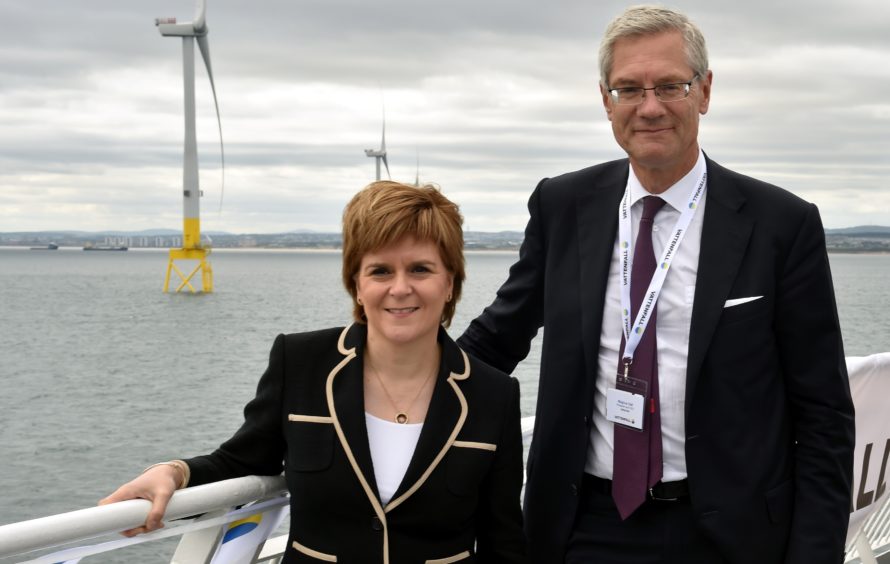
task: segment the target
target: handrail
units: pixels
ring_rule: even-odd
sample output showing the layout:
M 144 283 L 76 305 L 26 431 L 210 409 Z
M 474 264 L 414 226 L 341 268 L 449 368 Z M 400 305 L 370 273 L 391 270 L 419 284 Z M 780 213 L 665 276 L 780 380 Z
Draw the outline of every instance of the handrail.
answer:
M 890 495 L 882 500 L 882 506 L 867 519 L 858 533 L 847 547 L 847 553 L 845 559 L 845 564 L 873 564 L 878 562 L 877 558 L 890 552 Z
M 117 503 L 78 510 L 6 525 L 0 526 L 0 558 L 17 555 L 91 539 L 136 527 L 144 523 L 152 503 L 146 500 L 129 500 Z M 164 519 L 165 523 L 190 516 L 223 510 L 257 500 L 287 495 L 284 477 L 249 476 L 188 488 L 175 492 L 168 505 Z M 147 542 L 168 536 L 183 535 L 183 541 L 196 531 L 219 526 L 219 515 L 202 523 L 198 522 L 161 534 L 151 533 L 157 538 L 143 538 Z M 521 427 L 524 444 L 530 441 L 535 417 L 531 416 L 521 419 Z M 284 548 L 264 549 L 259 559 L 267 558 Z M 282 543 L 274 543 L 268 543 L 277 546 Z
M 136 527 L 144 523 L 151 505 L 148 500 L 129 500 L 0 526 L 0 558 L 19 555 L 35 551 L 88 540 Z M 194 522 L 143 535 L 138 539 L 129 539 L 129 543 L 149 542 L 162 538 L 181 535 L 180 551 L 193 538 L 214 527 L 219 528 L 222 523 L 238 519 L 243 516 L 224 515 L 229 509 L 259 500 L 288 497 L 284 476 L 248 476 L 184 489 L 175 492 L 169 503 L 164 521 L 168 522 L 199 514 L 209 514 Z M 876 511 L 865 521 L 860 532 L 847 547 L 846 562 L 866 564 L 876 562 L 875 557 L 890 551 L 890 496 L 886 497 Z M 285 537 L 269 538 L 253 561 L 277 560 L 286 548 Z M 531 439 L 535 416 L 521 419 L 523 442 L 527 445 Z M 219 537 L 204 535 L 201 548 L 193 553 L 212 554 Z M 207 562 L 209 558 L 180 558 L 175 560 L 184 564 L 194 562 Z M 87 553 L 92 554 L 113 550 L 117 546 L 97 546 Z M 40 558 L 34 562 L 52 561 Z
M 10 556 L 84 540 L 137 527 L 144 523 L 151 506 L 148 500 L 130 500 L 122 502 L 79 510 L 0 526 L 0 558 Z M 168 505 L 165 521 L 174 520 L 223 508 L 236 506 L 257 500 L 286 494 L 286 484 L 283 476 L 249 476 L 188 488 L 175 492 Z

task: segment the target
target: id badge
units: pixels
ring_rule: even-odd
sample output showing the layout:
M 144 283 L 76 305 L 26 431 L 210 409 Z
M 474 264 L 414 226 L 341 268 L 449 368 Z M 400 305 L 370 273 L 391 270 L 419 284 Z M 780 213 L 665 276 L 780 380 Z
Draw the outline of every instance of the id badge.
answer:
M 619 425 L 639 431 L 643 431 L 646 400 L 648 393 L 648 383 L 638 379 L 619 376 L 616 381 L 616 387 L 607 389 L 605 415 L 607 420 Z

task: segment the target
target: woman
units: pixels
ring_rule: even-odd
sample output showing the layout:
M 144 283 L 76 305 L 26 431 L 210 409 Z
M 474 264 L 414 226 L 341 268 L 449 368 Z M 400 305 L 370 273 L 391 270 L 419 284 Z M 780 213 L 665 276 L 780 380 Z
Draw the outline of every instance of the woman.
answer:
M 290 534 L 284 562 L 432 563 L 526 562 L 519 498 L 522 482 L 522 456 L 517 381 L 468 357 L 446 333 L 465 279 L 461 218 L 458 208 L 432 186 L 418 188 L 393 182 L 375 182 L 357 194 L 346 207 L 343 218 L 343 281 L 353 300 L 355 322 L 351 326 L 277 337 L 255 398 L 246 405 L 244 425 L 212 454 L 155 465 L 99 503 L 144 497 L 154 503 L 145 524 L 124 534 L 135 534 L 159 528 L 167 502 L 177 488 L 248 475 L 276 475 L 284 471 L 292 501 Z

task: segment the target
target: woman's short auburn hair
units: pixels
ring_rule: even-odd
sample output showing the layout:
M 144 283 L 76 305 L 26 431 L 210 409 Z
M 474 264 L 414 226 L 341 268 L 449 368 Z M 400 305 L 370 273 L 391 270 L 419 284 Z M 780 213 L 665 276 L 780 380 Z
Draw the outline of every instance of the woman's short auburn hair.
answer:
M 452 299 L 445 304 L 442 314 L 442 323 L 448 328 L 455 312 L 456 304 L 460 297 L 465 274 L 464 244 L 462 228 L 463 219 L 458 206 L 443 195 L 436 186 L 428 184 L 418 187 L 391 181 L 378 181 L 370 184 L 356 194 L 344 209 L 342 234 L 343 244 L 342 275 L 344 286 L 353 299 L 353 316 L 356 322 L 365 323 L 362 306 L 358 304 L 356 279 L 362 260 L 367 253 L 380 250 L 407 237 L 412 237 L 419 242 L 430 241 L 437 246 L 442 262 L 453 278 Z

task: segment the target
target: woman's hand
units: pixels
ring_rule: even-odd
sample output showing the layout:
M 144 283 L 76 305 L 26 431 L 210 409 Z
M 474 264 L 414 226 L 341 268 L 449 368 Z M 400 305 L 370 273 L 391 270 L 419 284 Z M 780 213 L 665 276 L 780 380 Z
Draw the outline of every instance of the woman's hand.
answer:
M 110 495 L 99 501 L 98 506 L 133 499 L 145 499 L 151 501 L 152 505 L 145 522 L 142 526 L 123 531 L 121 534 L 128 537 L 156 530 L 164 526 L 162 519 L 165 513 L 168 502 L 183 480 L 182 472 L 174 466 L 167 464 L 159 464 L 148 469 L 138 477 L 120 487 Z

